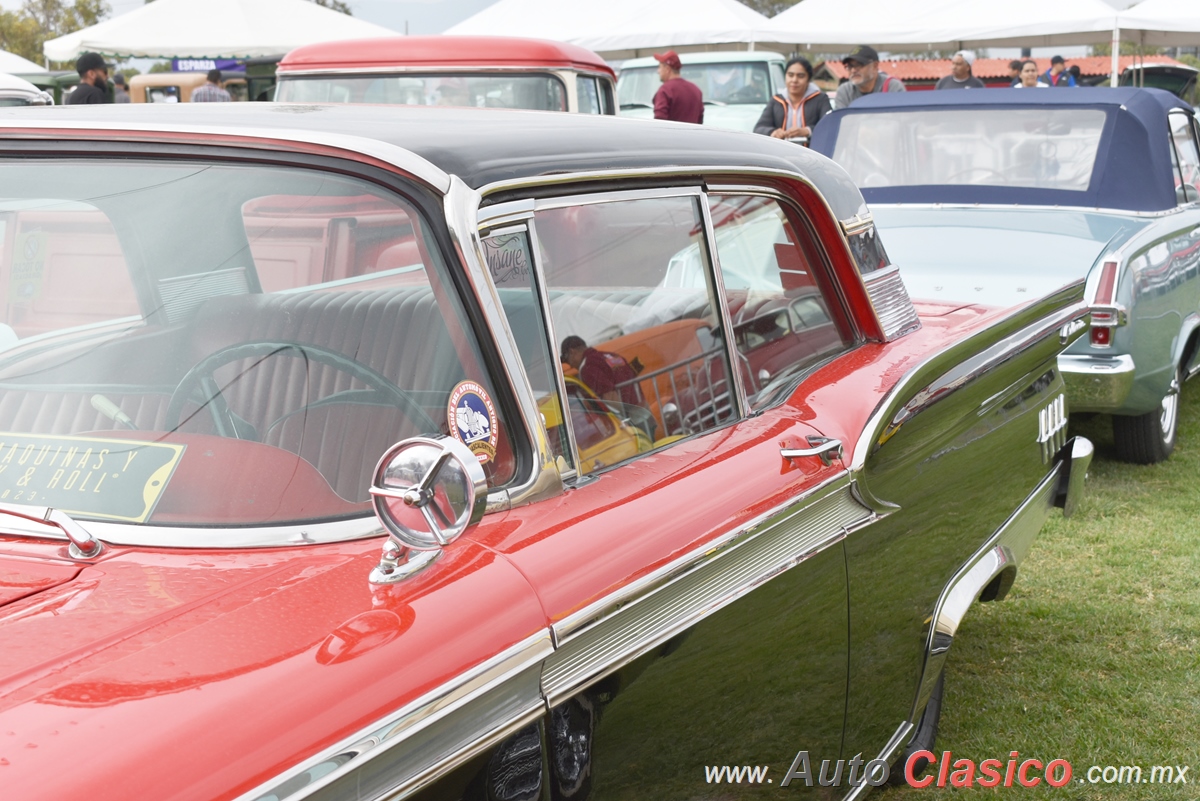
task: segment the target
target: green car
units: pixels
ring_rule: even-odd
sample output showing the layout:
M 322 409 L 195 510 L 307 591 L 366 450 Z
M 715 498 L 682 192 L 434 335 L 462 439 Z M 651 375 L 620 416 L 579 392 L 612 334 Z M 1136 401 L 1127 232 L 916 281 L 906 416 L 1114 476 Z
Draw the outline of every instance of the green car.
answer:
M 1150 464 L 1168 458 L 1175 446 L 1180 383 L 1196 373 L 1200 318 L 1200 155 L 1194 109 L 1163 90 L 1120 87 L 1041 93 L 1016 89 L 873 95 L 831 115 L 814 134 L 813 147 L 844 166 L 859 186 L 913 297 L 959 305 L 966 302 L 1004 307 L 1026 303 L 1057 287 L 1082 284 L 1091 309 L 1090 330 L 1058 357 L 1072 411 L 1111 414 L 1118 458 Z

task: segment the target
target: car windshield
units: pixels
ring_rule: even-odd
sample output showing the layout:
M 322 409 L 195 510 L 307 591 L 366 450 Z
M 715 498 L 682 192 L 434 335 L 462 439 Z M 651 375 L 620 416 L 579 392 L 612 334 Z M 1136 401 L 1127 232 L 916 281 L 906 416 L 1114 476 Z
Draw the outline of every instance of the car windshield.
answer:
M 1089 188 L 1106 119 L 1105 111 L 1085 108 L 1010 108 L 994 109 L 966 108 L 848 114 L 842 118 L 833 158 L 846 169 L 857 184 L 864 188 L 935 185 L 1016 187 L 1084 192 Z
M 280 102 L 319 103 L 366 103 L 404 105 L 487 107 L 555 111 L 567 111 L 566 93 L 563 83 L 554 75 L 543 73 L 426 74 L 405 72 L 401 74 L 358 75 L 290 76 L 280 75 L 276 98 Z
M 733 62 L 729 63 L 683 64 L 682 77 L 698 85 L 705 101 L 726 104 L 751 104 L 766 105 L 771 95 L 768 68 L 766 62 Z M 654 96 L 661 84 L 656 65 L 623 69 L 618 80 L 618 94 L 623 109 L 641 106 L 652 107 Z
M 54 506 L 82 519 L 175 526 L 247 526 L 365 516 L 372 470 L 388 446 L 409 436 L 449 432 L 448 401 L 457 388 L 469 383 L 474 397 L 488 399 L 490 383 L 430 231 L 413 203 L 362 180 L 313 171 L 232 164 L 122 161 L 0 161 L 0 293 L 0 502 Z M 475 428 L 489 429 L 473 448 L 493 483 L 508 481 L 515 467 L 493 403 Z

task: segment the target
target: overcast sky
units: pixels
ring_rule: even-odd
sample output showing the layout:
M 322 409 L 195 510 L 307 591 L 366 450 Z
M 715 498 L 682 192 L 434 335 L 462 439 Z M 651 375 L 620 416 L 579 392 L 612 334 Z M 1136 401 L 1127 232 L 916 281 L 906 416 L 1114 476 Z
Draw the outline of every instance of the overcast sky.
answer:
M 348 0 L 355 17 L 404 33 L 406 23 L 411 34 L 435 34 L 491 5 L 497 0 Z M 144 0 L 108 0 L 114 17 L 142 6 Z M 0 6 L 10 9 L 19 9 L 24 0 L 0 0 Z
M 493 4 L 496 0 L 348 0 L 356 17 L 403 33 L 407 24 L 409 34 L 435 34 Z M 143 5 L 144 0 L 108 0 L 114 16 L 125 13 Z M 12 9 L 20 8 L 23 0 L 0 0 L 0 6 Z M 1124 8 L 1133 4 L 1135 0 L 1104 0 L 1117 8 Z M 596 0 L 597 9 L 602 11 L 604 4 L 602 0 Z
M 407 23 L 410 34 L 435 34 L 493 4 L 497 0 L 348 0 L 355 17 L 393 29 L 402 33 Z M 142 5 L 145 0 L 108 0 L 114 16 L 130 11 Z M 0 0 L 0 6 L 12 9 L 20 8 L 23 0 Z M 1119 9 L 1133 4 L 1136 0 L 1104 0 Z M 597 9 L 603 9 L 603 0 L 597 0 Z

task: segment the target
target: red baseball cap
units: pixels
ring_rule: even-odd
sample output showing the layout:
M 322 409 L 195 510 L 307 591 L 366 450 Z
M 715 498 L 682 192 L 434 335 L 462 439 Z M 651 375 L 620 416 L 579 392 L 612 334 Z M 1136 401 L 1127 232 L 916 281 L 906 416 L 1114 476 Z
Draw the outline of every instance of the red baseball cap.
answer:
M 681 70 L 682 66 L 680 59 L 677 53 L 673 50 L 669 50 L 661 54 L 654 54 L 654 58 L 659 62 L 665 64 L 672 69 L 676 71 Z

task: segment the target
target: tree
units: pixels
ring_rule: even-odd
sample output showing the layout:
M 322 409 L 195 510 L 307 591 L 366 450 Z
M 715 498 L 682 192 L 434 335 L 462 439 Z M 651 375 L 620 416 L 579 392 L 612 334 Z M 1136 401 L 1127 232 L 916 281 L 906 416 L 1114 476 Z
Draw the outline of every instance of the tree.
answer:
M 352 15 L 352 10 L 348 3 L 338 0 L 311 0 L 316 4 L 347 15 Z
M 44 39 L 52 39 L 94 25 L 109 14 L 112 10 L 104 0 L 75 0 L 70 6 L 63 0 L 25 0 L 20 13 L 36 23 Z
M 1119 55 L 1158 55 L 1162 53 L 1163 48 L 1148 45 L 1146 46 L 1141 46 L 1132 42 L 1122 41 L 1120 44 Z M 1111 43 L 1093 44 L 1090 49 L 1093 56 L 1110 56 L 1112 51 L 1111 47 Z
M 743 0 L 744 4 L 768 17 L 772 17 L 796 4 L 800 0 Z
M 64 0 L 26 0 L 19 11 L 0 11 L 0 47 L 37 63 L 43 62 L 42 45 L 46 40 L 55 38 L 95 24 L 110 14 L 110 9 L 105 0 L 75 0 L 70 5 Z
M 347 15 L 352 15 L 352 10 L 348 3 L 338 0 L 310 0 L 318 5 L 343 13 Z M 147 5 L 155 0 L 145 0 Z
M 37 24 L 33 20 L 19 12 L 0 10 L 0 49 L 17 54 L 35 63 L 42 64 L 41 44 L 44 39 L 40 34 Z

